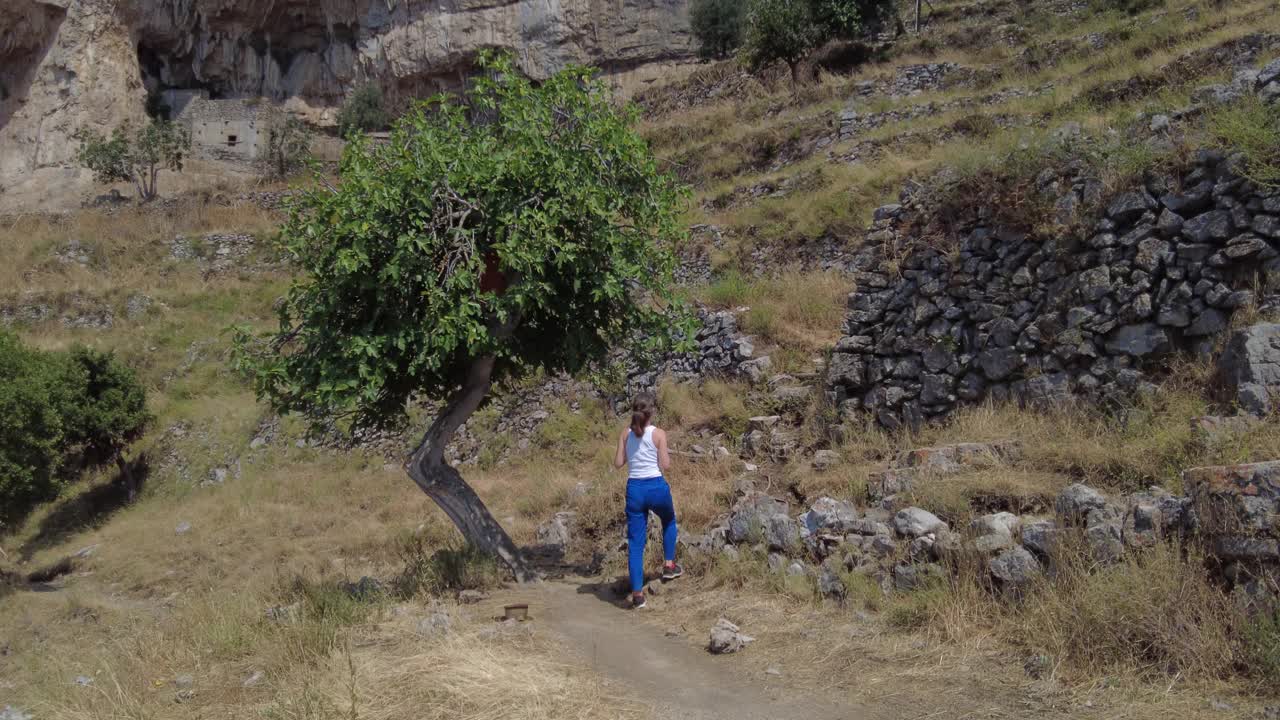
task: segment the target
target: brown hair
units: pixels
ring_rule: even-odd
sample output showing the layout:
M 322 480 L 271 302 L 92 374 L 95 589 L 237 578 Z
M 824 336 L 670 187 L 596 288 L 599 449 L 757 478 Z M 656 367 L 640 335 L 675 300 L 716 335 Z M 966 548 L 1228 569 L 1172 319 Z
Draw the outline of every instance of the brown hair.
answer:
M 632 415 L 630 427 L 633 433 L 638 437 L 642 437 L 645 429 L 652 417 L 656 408 L 656 400 L 651 394 L 645 393 L 636 397 L 632 404 Z

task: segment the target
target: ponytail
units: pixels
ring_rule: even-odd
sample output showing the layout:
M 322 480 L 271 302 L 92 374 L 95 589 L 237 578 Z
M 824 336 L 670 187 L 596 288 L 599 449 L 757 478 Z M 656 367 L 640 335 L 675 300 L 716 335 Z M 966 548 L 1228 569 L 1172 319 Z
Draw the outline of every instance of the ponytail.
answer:
M 648 425 L 653 415 L 656 406 L 656 402 L 653 396 L 646 393 L 638 396 L 633 400 L 630 428 L 636 437 L 643 437 L 645 429 Z

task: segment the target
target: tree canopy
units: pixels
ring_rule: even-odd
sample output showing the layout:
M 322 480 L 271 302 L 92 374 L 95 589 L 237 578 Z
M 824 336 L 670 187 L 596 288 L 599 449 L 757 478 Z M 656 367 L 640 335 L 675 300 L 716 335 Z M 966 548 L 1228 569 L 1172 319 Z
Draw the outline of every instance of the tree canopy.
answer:
M 76 158 L 82 166 L 94 172 L 96 181 L 103 183 L 131 182 L 142 201 L 151 200 L 156 196 L 159 170 L 181 171 L 191 145 L 190 134 L 182 126 L 166 120 L 153 120 L 134 132 L 127 123 L 115 129 L 109 138 L 92 130 L 83 130 L 74 136 L 82 143 Z
M 748 0 L 744 46 L 745 58 L 754 70 L 779 61 L 785 62 L 791 70 L 794 79 L 798 79 L 798 64 L 828 41 L 853 39 L 881 22 L 895 11 L 892 0 Z
M 35 504 L 54 496 L 67 479 L 62 467 L 73 454 L 92 464 L 121 460 L 121 452 L 140 435 L 152 418 L 146 409 L 146 392 L 132 371 L 111 354 L 77 346 L 66 352 L 46 352 L 25 346 L 11 333 L 0 332 L 0 521 L 21 516 Z
M 741 44 L 744 3 L 740 0 L 694 0 L 690 13 L 692 31 L 699 42 L 699 54 L 707 58 L 724 58 L 733 54 Z
M 382 90 L 376 84 L 368 83 L 361 86 L 347 99 L 339 113 L 337 121 L 340 134 L 345 137 L 354 132 L 369 132 L 386 130 L 390 122 L 385 106 Z
M 658 341 L 669 337 L 673 319 L 665 312 L 674 260 L 669 243 L 681 233 L 676 212 L 682 192 L 673 179 L 660 171 L 645 142 L 631 129 L 632 113 L 614 108 L 605 89 L 580 68 L 565 70 L 538 87 L 518 74 L 505 56 L 488 56 L 464 103 L 444 95 L 418 105 L 398 122 L 388 143 L 375 145 L 356 138 L 341 159 L 338 186 L 305 192 L 280 233 L 283 246 L 302 273 L 280 306 L 279 352 L 260 357 L 255 365 L 259 392 L 287 412 L 329 408 L 354 411 L 365 422 L 400 414 L 412 392 L 439 398 L 457 388 L 472 358 L 495 355 L 494 382 L 536 368 L 573 372 L 605 356 L 612 344 L 636 336 Z

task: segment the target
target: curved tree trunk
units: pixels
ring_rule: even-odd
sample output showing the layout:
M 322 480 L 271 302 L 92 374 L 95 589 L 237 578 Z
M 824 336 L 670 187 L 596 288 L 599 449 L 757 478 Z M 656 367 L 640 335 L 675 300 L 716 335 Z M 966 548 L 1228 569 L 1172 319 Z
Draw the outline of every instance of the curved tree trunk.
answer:
M 406 471 L 415 482 L 449 517 L 468 542 L 480 549 L 501 559 L 512 571 L 519 583 L 538 579 L 538 575 L 528 564 L 518 548 L 492 515 L 479 497 L 455 469 L 444 461 L 444 450 L 456 431 L 477 409 L 490 389 L 491 377 L 495 361 L 492 355 L 474 360 L 463 385 L 436 418 L 405 465 Z

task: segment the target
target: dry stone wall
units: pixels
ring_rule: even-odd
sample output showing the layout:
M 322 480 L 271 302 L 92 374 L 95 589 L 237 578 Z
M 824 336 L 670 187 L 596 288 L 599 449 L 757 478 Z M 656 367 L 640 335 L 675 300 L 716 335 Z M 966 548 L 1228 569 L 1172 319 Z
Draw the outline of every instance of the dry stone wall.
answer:
M 828 369 L 829 395 L 844 413 L 869 411 L 886 427 L 912 426 L 950 411 L 959 403 L 990 398 L 1036 404 L 1080 397 L 1095 401 L 1116 400 L 1151 388 L 1149 378 L 1172 352 L 1208 353 L 1236 309 L 1257 302 L 1252 289 L 1259 274 L 1280 269 L 1280 190 L 1259 187 L 1242 176 L 1240 159 L 1202 150 L 1186 172 L 1170 177 L 1152 177 L 1143 185 L 1099 203 L 1106 210 L 1083 232 L 1044 237 L 1001 225 L 993 208 L 977 207 L 955 221 L 949 238 L 921 237 L 926 213 L 923 193 L 905 194 L 900 204 L 878 208 L 867 246 L 852 261 L 857 290 L 849 296 L 846 335 L 836 344 Z M 1068 213 L 1102 199 L 1097 181 L 1078 175 L 1043 179 L 1042 190 L 1057 194 L 1056 206 Z

